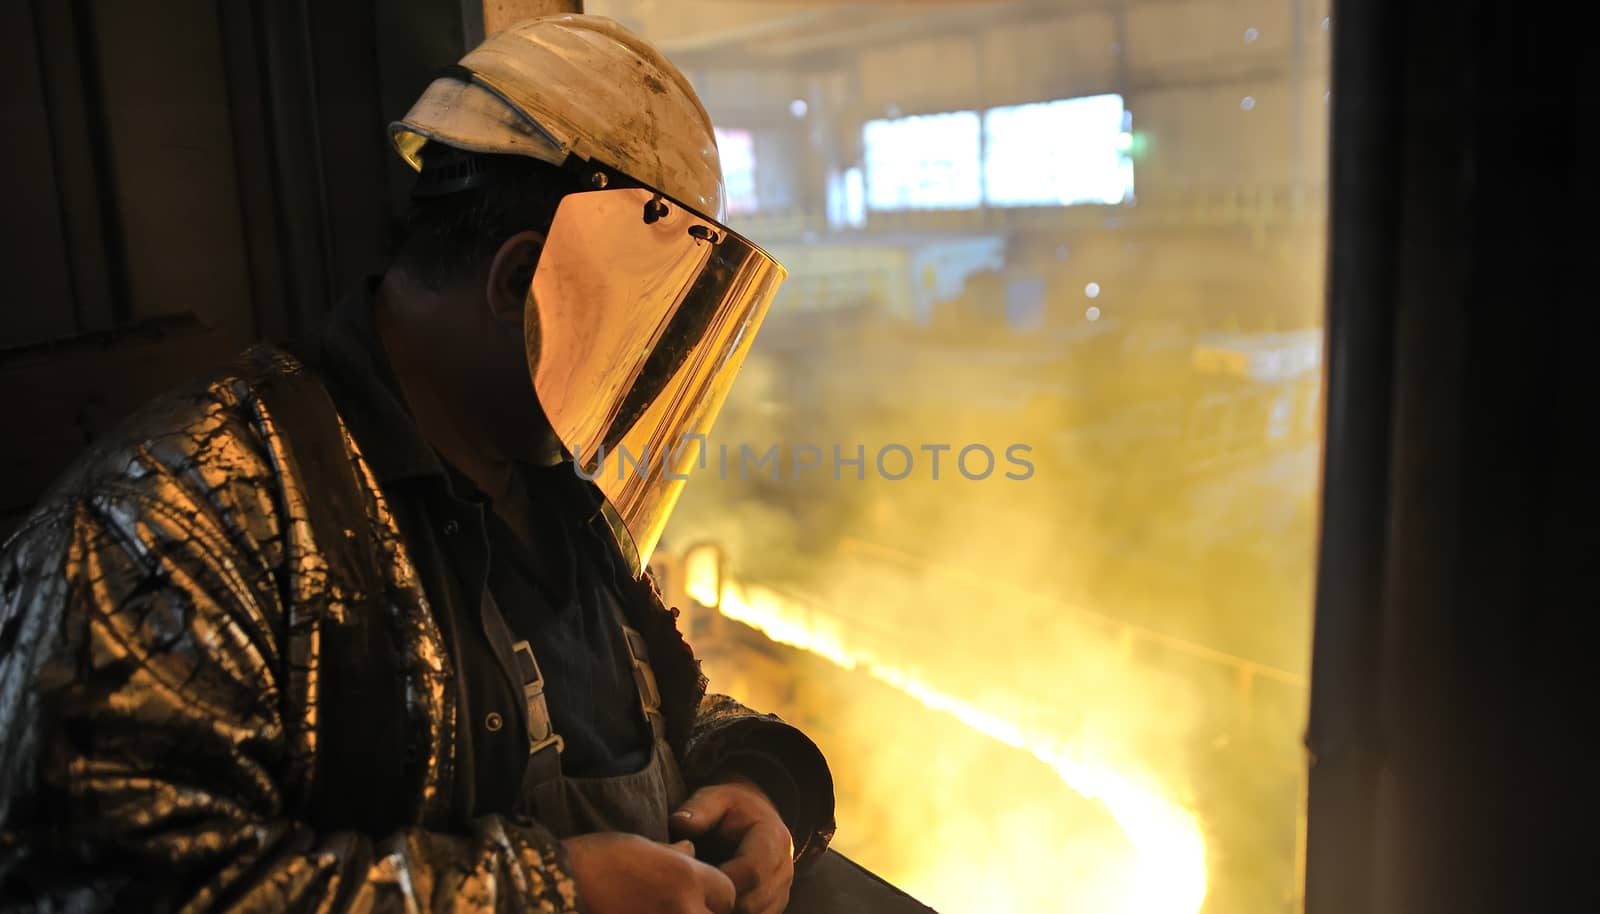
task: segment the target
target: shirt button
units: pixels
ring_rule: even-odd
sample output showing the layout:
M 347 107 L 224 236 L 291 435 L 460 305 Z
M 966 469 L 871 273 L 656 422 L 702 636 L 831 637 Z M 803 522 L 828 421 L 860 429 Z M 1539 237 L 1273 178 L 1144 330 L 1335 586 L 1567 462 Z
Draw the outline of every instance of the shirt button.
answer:
M 448 536 L 453 536 L 457 534 L 460 528 L 459 524 L 456 520 L 451 519 L 446 521 L 443 527 L 443 532 Z
M 485 725 L 488 731 L 492 732 L 496 732 L 502 729 L 504 721 L 501 715 L 496 712 L 490 712 L 485 719 Z

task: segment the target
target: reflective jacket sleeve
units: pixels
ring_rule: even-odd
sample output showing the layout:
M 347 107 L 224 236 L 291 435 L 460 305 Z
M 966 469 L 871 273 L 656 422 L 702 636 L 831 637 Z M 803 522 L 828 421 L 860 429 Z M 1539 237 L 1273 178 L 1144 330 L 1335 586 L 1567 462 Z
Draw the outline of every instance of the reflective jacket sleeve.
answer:
M 736 776 L 747 778 L 763 789 L 774 803 L 793 836 L 797 866 L 806 866 L 825 851 L 835 831 L 835 798 L 831 773 L 822 752 L 802 731 L 773 715 L 757 713 L 727 696 L 712 693 L 703 698 L 683 756 L 684 776 L 691 785 L 698 786 Z
M 309 788 L 316 742 L 289 738 L 288 718 L 298 706 L 285 698 L 297 664 L 316 664 L 315 651 L 287 657 L 286 616 L 265 605 L 275 585 L 286 588 L 283 569 L 234 544 L 241 535 L 197 503 L 150 496 L 151 488 L 131 477 L 58 502 L 37 514 L 0 553 L 0 898 L 35 911 L 327 912 L 576 912 L 576 894 L 559 841 L 535 823 L 483 817 L 462 835 L 407 828 L 379 837 L 349 832 L 320 832 L 292 813 Z

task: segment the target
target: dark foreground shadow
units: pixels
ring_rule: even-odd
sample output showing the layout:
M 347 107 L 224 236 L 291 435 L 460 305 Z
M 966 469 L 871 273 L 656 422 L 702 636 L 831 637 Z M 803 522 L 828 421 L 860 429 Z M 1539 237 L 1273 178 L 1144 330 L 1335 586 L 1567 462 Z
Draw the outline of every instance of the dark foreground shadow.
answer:
M 829 849 L 810 869 L 796 879 L 785 914 L 937 914 L 933 910 L 841 854 Z

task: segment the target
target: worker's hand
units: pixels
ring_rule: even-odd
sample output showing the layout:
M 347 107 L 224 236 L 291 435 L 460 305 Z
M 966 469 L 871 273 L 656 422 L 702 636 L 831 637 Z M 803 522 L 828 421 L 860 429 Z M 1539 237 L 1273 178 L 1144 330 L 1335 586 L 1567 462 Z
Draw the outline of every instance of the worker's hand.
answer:
M 758 787 L 746 780 L 704 787 L 690 797 L 670 818 L 674 833 L 694 837 L 712 834 L 736 846 L 733 858 L 719 867 L 732 881 L 737 893 L 736 913 L 741 914 L 780 914 L 787 905 L 794 874 L 793 841 L 788 828 L 767 795 Z
M 596 833 L 564 839 L 579 894 L 587 914 L 730 914 L 734 909 L 736 891 L 730 878 L 716 868 L 695 859 L 693 845 L 688 840 L 665 845 L 637 835 L 621 833 Z

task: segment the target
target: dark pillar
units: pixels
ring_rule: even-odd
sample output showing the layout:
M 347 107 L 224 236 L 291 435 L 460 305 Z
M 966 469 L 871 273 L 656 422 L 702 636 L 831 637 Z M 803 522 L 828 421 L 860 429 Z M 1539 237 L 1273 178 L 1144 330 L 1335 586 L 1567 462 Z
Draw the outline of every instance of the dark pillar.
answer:
M 1592 531 L 1599 515 L 1591 334 L 1579 326 L 1594 308 L 1596 83 L 1575 13 L 1472 0 L 1442 6 L 1423 0 L 1343 0 L 1334 13 L 1327 441 L 1313 672 L 1306 912 L 1310 914 L 1596 911 L 1593 764 L 1581 754 L 1595 715 L 1586 622 L 1600 604 Z

